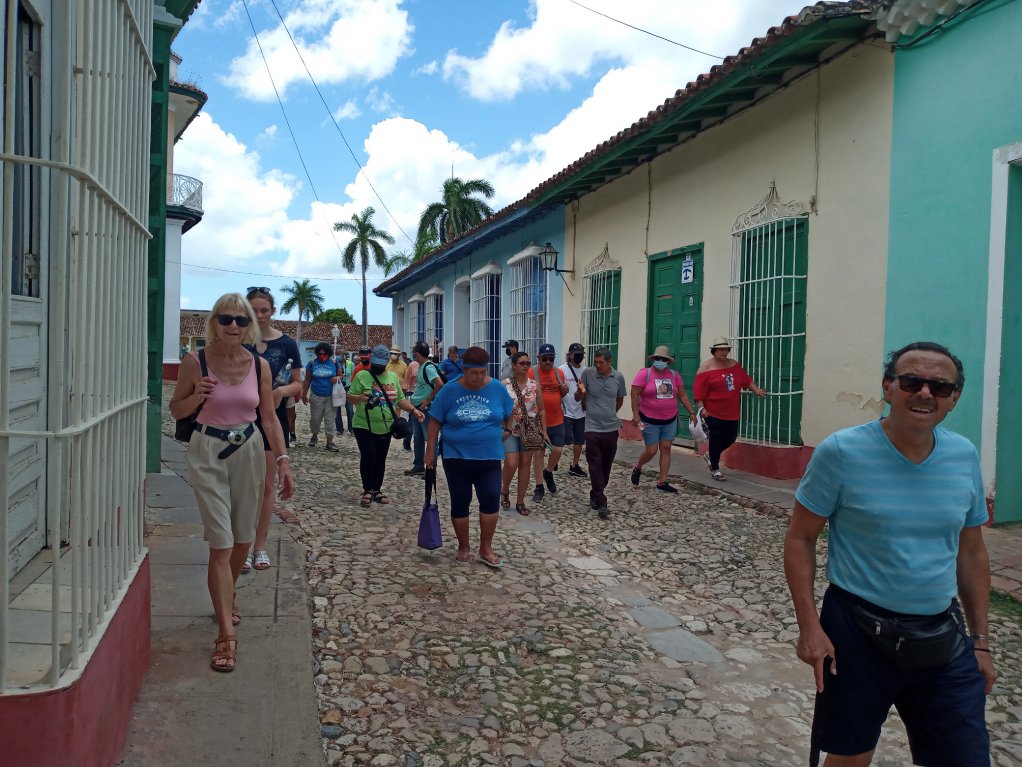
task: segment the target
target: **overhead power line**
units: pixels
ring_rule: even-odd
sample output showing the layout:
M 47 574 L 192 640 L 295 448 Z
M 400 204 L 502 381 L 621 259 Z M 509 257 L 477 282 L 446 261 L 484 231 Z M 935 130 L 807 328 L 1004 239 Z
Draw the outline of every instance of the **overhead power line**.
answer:
M 277 5 L 276 0 L 271 0 L 272 5 L 307 74 L 331 121 L 352 158 L 358 167 L 361 174 L 395 226 L 414 248 L 416 242 L 403 229 L 371 181 L 363 166 L 349 144 L 309 68 Z
M 693 52 L 708 56 L 712 58 L 723 60 L 724 57 L 703 51 L 676 41 L 670 39 L 642 28 L 636 26 L 584 5 L 576 0 L 567 0 L 571 3 L 590 12 L 622 25 Z
M 355 275 L 334 277 L 316 276 L 303 276 L 262 273 L 201 265 L 180 261 L 167 260 L 167 263 L 179 264 L 185 267 L 228 273 L 288 280 L 289 279 L 299 280 L 304 279 L 319 281 L 354 281 L 361 282 L 361 277 Z M 367 281 L 382 282 L 386 277 L 367 277 Z
M 315 199 L 323 205 L 299 146 L 279 93 L 276 86 L 251 15 L 248 5 L 247 0 L 242 0 L 258 50 L 264 63 L 270 83 L 275 95 L 289 133 L 296 150 L 298 157 L 309 183 Z M 343 250 L 337 241 L 332 223 L 327 222 L 332 239 L 343 260 Z

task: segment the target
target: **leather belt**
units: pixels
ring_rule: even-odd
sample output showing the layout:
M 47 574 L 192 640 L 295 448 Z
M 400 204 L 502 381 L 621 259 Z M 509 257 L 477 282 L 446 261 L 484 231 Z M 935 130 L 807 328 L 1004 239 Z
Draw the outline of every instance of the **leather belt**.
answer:
M 223 429 L 208 425 L 201 424 L 197 424 L 195 430 L 206 435 L 228 442 L 228 446 L 217 455 L 218 459 L 225 459 L 239 449 L 255 432 L 255 424 L 250 424 L 244 429 Z

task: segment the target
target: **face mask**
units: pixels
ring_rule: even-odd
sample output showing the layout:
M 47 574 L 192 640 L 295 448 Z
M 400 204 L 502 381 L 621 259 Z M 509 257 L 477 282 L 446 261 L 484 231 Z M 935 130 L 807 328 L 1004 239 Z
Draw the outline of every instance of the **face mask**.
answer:
M 361 357 L 359 362 L 363 365 L 368 365 L 371 358 L 367 357 Z
M 374 364 L 370 366 L 370 372 L 379 375 L 385 371 L 385 365 Z
M 584 357 L 584 353 L 574 353 L 572 356 L 572 360 L 576 366 L 582 363 Z
M 506 348 L 505 350 L 506 356 L 510 357 L 512 356 L 512 352 L 511 348 Z
M 668 366 L 668 361 L 658 360 L 653 362 L 653 367 L 658 370 L 665 370 Z

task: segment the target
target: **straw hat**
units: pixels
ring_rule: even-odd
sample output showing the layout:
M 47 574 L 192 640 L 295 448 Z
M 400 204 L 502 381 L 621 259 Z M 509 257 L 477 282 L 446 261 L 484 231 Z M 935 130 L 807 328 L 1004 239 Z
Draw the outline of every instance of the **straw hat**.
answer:
M 718 337 L 713 340 L 710 348 L 711 352 L 719 348 L 726 348 L 730 349 L 732 345 L 727 338 L 723 337 Z
M 650 359 L 657 357 L 664 357 L 670 360 L 672 364 L 675 360 L 674 356 L 670 353 L 668 346 L 664 345 L 660 345 L 655 348 L 653 353 L 647 358 Z

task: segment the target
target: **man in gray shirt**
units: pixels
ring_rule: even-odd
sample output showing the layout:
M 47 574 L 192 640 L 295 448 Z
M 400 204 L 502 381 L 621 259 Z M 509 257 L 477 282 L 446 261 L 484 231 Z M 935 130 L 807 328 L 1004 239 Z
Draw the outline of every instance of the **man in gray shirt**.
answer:
M 501 366 L 498 380 L 503 381 L 512 377 L 514 371 L 511 362 L 511 357 L 520 350 L 518 340 L 510 339 L 503 344 L 506 356 L 504 361 Z
M 612 354 L 608 348 L 600 348 L 594 354 L 593 365 L 582 372 L 575 396 L 576 400 L 585 402 L 585 427 L 586 455 L 591 481 L 590 504 L 603 520 L 609 516 L 608 502 L 604 491 L 608 483 L 617 448 L 620 421 L 617 415 L 626 395 L 626 384 L 622 374 L 612 368 Z

